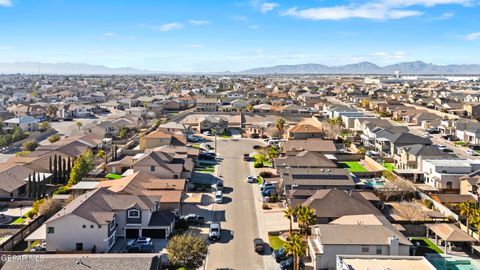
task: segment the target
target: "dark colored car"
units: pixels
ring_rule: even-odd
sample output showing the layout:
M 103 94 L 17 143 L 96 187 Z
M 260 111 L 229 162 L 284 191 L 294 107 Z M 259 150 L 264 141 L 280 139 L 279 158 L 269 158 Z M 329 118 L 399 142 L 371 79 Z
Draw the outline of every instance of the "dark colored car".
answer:
M 255 252 L 260 253 L 258 254 L 263 254 L 265 250 L 264 244 L 263 240 L 259 238 L 255 238 L 254 241 L 254 246 Z
M 285 259 L 287 258 L 287 254 L 284 248 L 279 248 L 281 249 L 274 250 L 272 254 L 273 258 L 275 259 L 277 263 L 279 263 Z
M 254 144 L 253 149 L 260 149 L 263 147 L 259 145 L 255 145 Z
M 452 149 L 448 148 L 444 148 L 440 151 L 448 153 L 452 153 L 454 151 Z
M 138 243 L 140 244 L 135 244 L 127 248 L 126 252 L 129 253 L 153 253 L 154 251 L 154 246 L 151 244 L 142 244 Z
M 294 269 L 294 260 L 293 256 L 289 256 L 284 260 L 279 263 L 280 268 L 283 270 L 287 270 Z M 303 261 L 301 259 L 299 264 L 300 268 L 298 269 L 304 269 L 305 266 Z
M 253 158 L 249 156 L 251 155 L 246 153 L 243 157 L 244 161 L 248 161 L 247 162 L 252 160 Z
M 260 138 L 260 135 L 256 133 L 254 133 L 250 135 L 250 139 L 251 138 L 257 139 Z

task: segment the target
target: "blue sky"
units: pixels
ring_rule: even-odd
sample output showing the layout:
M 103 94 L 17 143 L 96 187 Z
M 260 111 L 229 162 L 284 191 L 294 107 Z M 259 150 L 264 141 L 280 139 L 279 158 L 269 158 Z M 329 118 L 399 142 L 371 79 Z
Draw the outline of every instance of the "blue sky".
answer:
M 283 64 L 315 63 L 337 65 L 367 61 L 382 65 L 398 62 L 420 60 L 437 64 L 480 64 L 480 3 L 476 0 L 326 0 L 254 1 L 150 0 L 0 0 L 0 62 L 32 61 L 47 62 L 68 62 L 98 64 L 114 67 L 131 67 L 162 71 L 237 71 L 255 67 Z

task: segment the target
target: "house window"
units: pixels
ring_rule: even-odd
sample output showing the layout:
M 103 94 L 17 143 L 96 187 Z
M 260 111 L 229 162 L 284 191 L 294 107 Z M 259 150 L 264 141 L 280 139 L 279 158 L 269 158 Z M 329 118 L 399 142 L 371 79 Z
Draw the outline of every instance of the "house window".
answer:
M 369 246 L 362 246 L 362 252 L 364 253 L 368 253 L 369 251 Z
M 377 255 L 381 255 L 382 253 L 382 247 L 380 246 L 376 246 L 376 253 Z
M 54 234 L 54 227 L 47 227 L 47 233 L 50 234 Z
M 102 226 L 100 225 L 98 225 L 98 229 L 101 229 Z
M 76 243 L 76 251 L 82 251 L 83 249 L 83 243 Z
M 151 172 L 155 171 L 155 166 L 150 166 L 150 171 L 153 171 Z
M 128 211 L 128 218 L 136 218 L 140 217 L 140 211 L 135 209 L 132 209 Z
M 86 229 L 86 225 L 82 225 L 82 228 L 85 229 Z
M 94 225 L 90 225 L 90 228 L 93 229 L 94 227 Z

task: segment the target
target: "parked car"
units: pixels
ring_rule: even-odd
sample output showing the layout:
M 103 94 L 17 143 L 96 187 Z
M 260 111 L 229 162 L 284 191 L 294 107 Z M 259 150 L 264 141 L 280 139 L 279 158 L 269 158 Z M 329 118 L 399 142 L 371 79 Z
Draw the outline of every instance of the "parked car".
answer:
M 252 160 L 254 158 L 250 157 L 250 154 L 246 153 L 245 153 L 243 157 L 244 161 L 248 161 L 247 162 Z
M 278 196 L 278 193 L 276 189 L 272 188 L 268 189 L 267 189 L 261 192 L 261 194 L 263 197 L 267 197 Z
M 468 155 L 473 156 L 478 156 L 478 153 L 471 149 L 467 149 L 465 153 Z
M 448 148 L 444 148 L 440 150 L 443 152 L 450 153 L 454 152 L 452 149 Z
M 260 190 L 263 191 L 266 189 L 275 188 L 276 184 L 275 186 L 275 183 L 271 182 L 267 182 L 265 181 L 261 184 L 260 185 Z
M 290 256 L 283 260 L 279 263 L 280 268 L 283 270 L 287 270 L 294 269 L 294 260 L 293 256 Z M 298 269 L 304 269 L 305 265 L 303 261 L 301 259 L 299 263 L 300 268 Z
M 221 190 L 217 190 L 215 194 L 215 203 L 218 203 L 219 204 L 223 202 L 223 192 Z
M 468 149 L 469 148 L 473 150 L 480 150 L 480 145 L 478 144 L 470 144 L 472 145 L 468 145 Z
M 433 134 L 439 134 L 440 132 L 441 131 L 437 128 L 430 128 L 426 130 L 428 132 L 426 133 Z
M 211 223 L 210 226 L 208 238 L 211 240 L 219 240 L 221 237 L 221 228 L 220 223 Z
M 184 220 L 191 224 L 203 224 L 205 221 L 205 217 L 201 216 L 197 214 L 189 214 L 187 215 L 179 217 L 181 218 L 179 219 Z
M 255 238 L 254 241 L 254 246 L 255 252 L 260 253 L 258 254 L 263 254 L 265 250 L 264 243 L 264 241 L 263 240 L 259 238 Z
M 211 134 L 211 132 L 209 131 L 205 131 L 201 134 L 208 136 L 212 135 Z
M 285 259 L 287 258 L 287 253 L 285 249 L 284 248 L 280 248 L 278 249 L 273 251 L 272 254 L 273 258 L 275 259 L 277 263 L 279 263 Z
M 432 135 L 428 133 L 426 133 L 422 136 L 425 138 L 432 138 Z
M 442 135 L 444 136 L 440 136 L 444 139 L 450 141 L 457 141 L 459 140 L 456 136 L 452 135 Z
M 256 139 L 260 138 L 260 135 L 256 133 L 252 133 L 250 136 L 250 138 L 252 138 Z
M 206 153 L 201 153 L 198 155 L 198 159 L 200 160 L 209 161 L 216 161 L 216 157 L 215 153 L 205 152 Z
M 127 244 L 126 251 L 128 253 L 150 253 L 154 252 L 154 246 L 152 241 L 151 238 L 142 237 L 134 240 L 130 240 Z
M 366 155 L 370 157 L 378 157 L 379 155 L 379 153 L 378 152 L 369 150 L 370 151 L 366 151 Z
M 255 145 L 254 144 L 253 149 L 258 150 L 256 149 L 260 149 L 263 147 L 259 145 Z
M 252 176 L 248 176 L 247 178 L 247 182 L 249 183 L 253 183 L 257 182 L 257 179 L 256 178 Z
M 217 181 L 213 186 L 216 191 L 223 191 L 224 187 L 224 182 L 221 180 L 217 180 Z

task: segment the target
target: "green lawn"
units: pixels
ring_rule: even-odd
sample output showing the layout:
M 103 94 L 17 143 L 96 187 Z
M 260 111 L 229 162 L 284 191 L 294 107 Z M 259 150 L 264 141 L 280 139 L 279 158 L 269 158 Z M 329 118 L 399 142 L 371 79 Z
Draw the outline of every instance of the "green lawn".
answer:
M 197 172 L 212 173 L 214 172 L 215 166 L 213 164 L 203 163 L 199 163 L 195 168 L 195 169 Z
M 348 169 L 348 171 L 353 173 L 358 172 L 368 172 L 368 170 L 362 166 L 359 162 L 338 162 L 343 165 L 341 165 L 341 166 L 347 169 Z
M 269 235 L 269 243 L 272 249 L 275 250 L 279 249 L 280 248 L 284 247 L 285 242 L 280 239 L 279 236 L 275 236 Z
M 425 237 L 414 237 L 413 239 L 412 237 L 412 242 L 418 242 L 421 244 L 417 251 L 416 255 L 419 256 L 421 256 L 426 253 L 443 253 L 442 249 L 440 248 L 436 245 L 429 239 Z
M 220 138 L 229 139 L 233 137 L 230 135 L 221 135 L 219 136 Z
M 264 161 L 263 164 L 264 167 L 271 167 L 272 165 L 271 161 Z
M 464 146 L 465 144 L 465 142 L 463 141 L 456 141 L 455 144 L 457 146 Z
M 11 223 L 12 224 L 23 224 L 25 220 L 25 217 L 20 217 L 18 218 Z
M 110 173 L 106 175 L 105 178 L 111 179 L 113 180 L 122 178 L 122 176 L 118 174 L 116 174 Z
M 200 144 L 192 144 L 192 146 L 191 144 L 192 148 L 197 149 L 201 149 L 201 148 Z
M 393 163 L 384 162 L 383 165 L 388 171 L 392 172 L 395 168 Z

